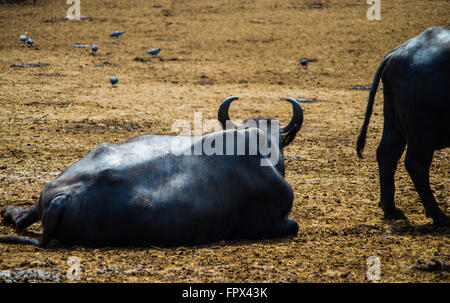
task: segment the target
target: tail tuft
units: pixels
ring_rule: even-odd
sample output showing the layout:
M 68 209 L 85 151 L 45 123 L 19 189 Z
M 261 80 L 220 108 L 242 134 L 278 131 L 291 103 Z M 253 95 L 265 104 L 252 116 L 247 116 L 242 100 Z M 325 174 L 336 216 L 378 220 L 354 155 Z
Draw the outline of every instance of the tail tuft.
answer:
M 359 158 L 364 158 L 362 154 L 362 152 L 365 146 L 366 140 L 366 132 L 362 133 L 358 136 L 357 143 L 357 154 Z

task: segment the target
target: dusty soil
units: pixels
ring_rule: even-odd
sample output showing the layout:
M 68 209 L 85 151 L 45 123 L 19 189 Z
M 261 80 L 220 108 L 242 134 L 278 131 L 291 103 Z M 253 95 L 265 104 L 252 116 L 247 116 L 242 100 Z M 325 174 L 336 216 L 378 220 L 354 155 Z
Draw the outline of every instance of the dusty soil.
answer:
M 285 151 L 287 179 L 295 191 L 295 201 L 290 217 L 299 223 L 300 231 L 297 237 L 271 240 L 222 242 L 204 246 L 169 248 L 111 248 L 57 247 L 45 249 L 30 246 L 0 245 L 0 271 L 42 273 L 49 278 L 56 271 L 64 278 L 68 268 L 67 257 L 74 256 L 81 258 L 81 281 L 154 282 L 364 282 L 367 269 L 366 261 L 369 256 L 379 256 L 381 263 L 381 282 L 449 282 L 450 229 L 431 226 L 404 166 L 400 164 L 396 176 L 396 201 L 410 219 L 410 225 L 401 221 L 384 221 L 378 205 L 379 194 L 375 151 L 382 132 L 382 94 L 378 94 L 368 134 L 365 159 L 357 159 L 355 144 L 367 102 L 368 91 L 351 89 L 357 85 L 370 85 L 377 66 L 386 52 L 432 25 L 450 26 L 449 1 L 381 1 L 381 21 L 368 21 L 366 17 L 368 6 L 364 0 L 326 1 L 236 1 L 167 0 L 155 1 L 81 1 L 81 15 L 88 19 L 80 21 L 65 21 L 67 6 L 64 1 L 38 1 L 35 6 L 31 0 L 21 4 L 0 4 L 0 208 L 9 205 L 31 207 L 46 183 L 55 178 L 64 168 L 78 160 L 101 141 L 120 142 L 140 134 L 156 132 L 170 134 L 174 119 L 193 119 L 194 112 L 202 112 L 205 119 L 215 119 L 218 106 L 225 97 L 236 95 L 242 98 L 232 106 L 231 115 L 235 120 L 254 116 L 273 116 L 285 123 L 290 119 L 291 107 L 279 98 L 288 97 L 316 98 L 317 102 L 303 103 L 305 119 L 303 128 L 293 143 Z M 431 171 L 431 184 L 442 209 L 449 214 L 449 149 L 436 152 Z M 89 49 L 71 47 L 76 44 L 99 44 L 99 52 L 93 56 Z M 38 237 L 41 231 L 40 222 L 28 228 L 27 236 Z M 29 48 L 18 40 L 21 33 L 34 39 L 35 45 Z M 153 58 L 144 51 L 158 47 L 163 48 L 158 57 Z M 0 235 L 17 234 L 10 227 L 0 226 Z M 317 60 L 303 68 L 298 61 L 304 57 Z M 108 36 L 115 30 L 124 30 L 125 34 L 116 39 Z M 113 88 L 109 82 L 109 76 L 117 76 L 120 82 Z M 440 261 L 441 267 L 426 266 L 431 259 Z M 17 67 L 13 64 L 35 64 Z

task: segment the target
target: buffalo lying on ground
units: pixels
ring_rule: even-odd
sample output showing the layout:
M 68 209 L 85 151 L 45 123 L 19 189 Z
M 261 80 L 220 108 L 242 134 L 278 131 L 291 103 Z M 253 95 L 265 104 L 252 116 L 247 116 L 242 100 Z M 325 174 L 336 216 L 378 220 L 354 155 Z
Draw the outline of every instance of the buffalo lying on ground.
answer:
M 219 121 L 224 127 L 231 126 L 231 128 L 197 137 L 148 134 L 136 137 L 121 144 L 101 143 L 82 159 L 66 169 L 44 188 L 37 203 L 28 209 L 7 207 L 2 210 L 3 223 L 14 225 L 20 231 L 38 220 L 42 220 L 43 232 L 41 240 L 12 236 L 0 237 L 0 242 L 46 246 L 53 240 L 69 245 L 104 246 L 133 245 L 187 245 L 207 243 L 221 240 L 270 238 L 298 234 L 298 223 L 287 218 L 293 202 L 294 195 L 291 187 L 284 178 L 284 166 L 282 148 L 293 140 L 302 125 L 303 113 L 301 106 L 295 99 L 285 99 L 293 105 L 293 118 L 286 127 L 280 127 L 279 122 L 271 119 L 250 119 L 242 125 L 237 125 L 229 119 L 228 111 L 230 104 L 238 97 L 230 97 L 223 101 L 219 109 Z M 271 155 L 263 149 L 269 145 L 271 153 L 279 156 L 277 161 L 270 161 Z M 205 147 L 211 147 L 215 152 L 207 151 Z
M 380 78 L 383 82 L 384 104 L 384 127 L 381 141 L 377 150 L 381 193 L 380 206 L 384 211 L 385 218 L 392 219 L 405 219 L 403 212 L 394 205 L 394 176 L 398 162 L 406 146 L 405 166 L 421 199 L 427 216 L 432 218 L 435 225 L 450 225 L 450 219 L 439 207 L 435 199 L 429 184 L 429 168 L 431 164 L 434 151 L 450 146 L 450 33 L 449 29 L 438 27 L 431 27 L 422 33 L 392 50 L 387 54 L 376 72 L 370 93 L 364 122 L 357 143 L 357 154 L 361 157 L 365 143 L 367 130 L 377 88 Z

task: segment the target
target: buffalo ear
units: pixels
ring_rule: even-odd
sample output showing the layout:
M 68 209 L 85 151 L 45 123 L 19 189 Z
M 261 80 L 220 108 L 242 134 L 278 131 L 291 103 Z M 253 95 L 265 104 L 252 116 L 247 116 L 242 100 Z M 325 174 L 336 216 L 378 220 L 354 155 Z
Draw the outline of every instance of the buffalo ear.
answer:
M 288 134 L 284 136 L 283 137 L 283 141 L 282 139 L 283 145 L 284 146 L 285 146 L 291 143 L 293 139 L 293 137 Z
M 283 146 L 290 144 L 295 137 L 297 132 L 299 131 L 302 125 L 303 121 L 303 110 L 300 104 L 297 99 L 293 98 L 286 98 L 285 100 L 291 103 L 292 105 L 293 111 L 293 115 L 290 122 L 289 122 L 287 126 L 281 128 L 281 135 L 283 136 L 282 140 Z
M 296 136 L 297 132 L 299 131 L 301 127 L 301 123 L 297 124 L 285 134 L 282 134 L 282 140 L 283 146 L 285 146 L 289 144 L 293 141 Z

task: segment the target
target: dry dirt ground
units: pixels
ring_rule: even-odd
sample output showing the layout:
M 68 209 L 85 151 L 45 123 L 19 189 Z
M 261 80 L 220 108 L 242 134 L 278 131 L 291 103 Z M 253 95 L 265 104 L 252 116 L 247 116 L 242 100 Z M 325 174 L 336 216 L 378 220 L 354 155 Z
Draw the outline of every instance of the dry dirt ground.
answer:
M 9 205 L 28 207 L 32 205 L 47 182 L 55 178 L 64 168 L 78 160 L 101 141 L 120 142 L 140 134 L 156 132 L 169 134 L 175 118 L 193 120 L 194 112 L 202 112 L 204 119 L 215 119 L 218 106 L 224 98 L 235 94 L 242 98 L 231 106 L 231 117 L 236 120 L 254 116 L 272 116 L 287 124 L 292 107 L 279 99 L 285 97 L 316 98 L 316 102 L 303 103 L 305 118 L 303 127 L 295 140 L 285 151 L 287 179 L 294 189 L 295 199 L 290 217 L 299 223 L 300 230 L 297 237 L 271 240 L 222 242 L 204 246 L 171 248 L 145 247 L 112 248 L 56 247 L 44 249 L 34 247 L 0 244 L 0 270 L 59 273 L 61 281 L 66 281 L 67 258 L 74 255 L 81 260 L 81 281 L 98 282 L 365 282 L 369 256 L 378 256 L 381 262 L 381 282 L 450 282 L 450 229 L 432 227 L 404 166 L 400 164 L 396 176 L 396 201 L 410 219 L 410 225 L 401 221 L 384 221 L 378 205 L 379 193 L 375 151 L 382 132 L 382 93 L 378 93 L 369 130 L 364 159 L 357 159 L 355 144 L 366 106 L 368 91 L 352 89 L 355 85 L 370 85 L 378 64 L 386 52 L 432 25 L 450 26 L 449 1 L 423 0 L 381 1 L 381 21 L 370 21 L 365 17 L 368 6 L 365 0 L 315 0 L 309 1 L 239 0 L 81 1 L 81 15 L 88 18 L 80 21 L 66 21 L 66 1 L 39 1 L 0 5 L 0 208 Z M 432 187 L 442 209 L 449 214 L 449 149 L 436 152 L 430 173 Z M 90 49 L 72 47 L 75 43 L 100 45 L 98 53 L 92 56 Z M 25 235 L 37 238 L 41 231 L 41 223 L 35 223 Z M 18 40 L 21 33 L 35 39 L 34 47 L 28 47 Z M 144 51 L 158 47 L 163 48 L 158 57 L 153 58 Z M 17 234 L 9 227 L 0 225 L 0 235 Z M 298 61 L 304 57 L 317 60 L 303 68 Z M 119 82 L 114 89 L 109 82 L 110 76 L 118 76 Z M 115 30 L 126 31 L 117 39 L 108 37 Z M 39 65 L 32 67 L 12 67 L 18 63 Z M 18 274 L 9 280 L 28 280 Z

